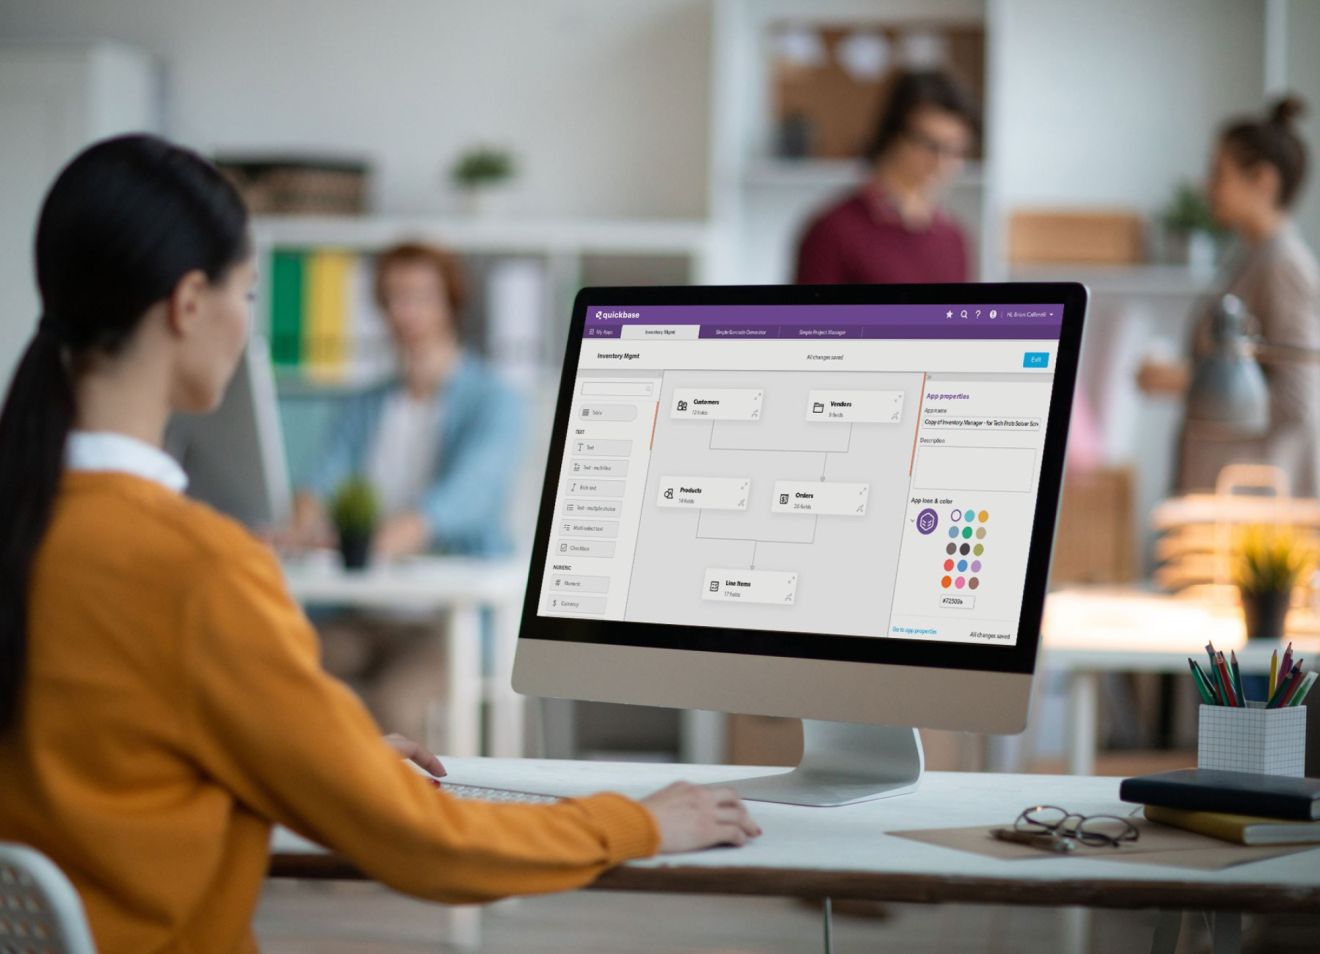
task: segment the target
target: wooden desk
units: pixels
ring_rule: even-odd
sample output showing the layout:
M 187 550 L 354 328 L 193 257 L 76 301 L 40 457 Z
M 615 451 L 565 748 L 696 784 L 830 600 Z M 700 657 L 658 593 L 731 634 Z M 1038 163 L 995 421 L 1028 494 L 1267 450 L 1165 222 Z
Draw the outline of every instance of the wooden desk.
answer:
M 335 606 L 366 610 L 409 609 L 448 615 L 444 701 L 449 711 L 444 735 L 428 730 L 427 745 L 435 750 L 466 757 L 481 754 L 481 707 L 488 702 L 491 710 L 489 754 L 514 758 L 523 755 L 524 698 L 512 690 L 511 676 L 527 572 L 526 563 L 445 557 L 416 558 L 354 572 L 345 571 L 336 554 L 316 553 L 282 563 L 290 594 L 304 606 Z M 493 670 L 489 678 L 483 676 L 481 650 L 483 615 L 488 610 L 492 618 Z
M 629 863 L 603 875 L 590 890 L 850 898 L 923 903 L 965 903 L 1219 911 L 1218 926 L 1230 942 L 1242 912 L 1320 912 L 1320 849 L 1213 872 L 1152 865 L 1045 856 L 1032 860 L 1004 861 L 887 835 L 889 831 L 1011 822 L 1027 804 L 1052 803 L 1083 813 L 1128 813 L 1135 807 L 1117 800 L 1118 778 L 1108 778 L 928 772 L 916 794 L 827 810 L 752 802 L 752 811 L 766 833 L 748 848 L 675 855 Z M 783 770 L 726 766 L 666 765 L 532 760 L 446 758 L 452 781 L 575 795 L 606 789 L 634 796 L 647 794 L 678 778 L 706 783 Z M 270 872 L 273 877 L 362 879 L 352 864 L 286 832 L 276 832 Z
M 1203 660 L 1206 641 L 1212 641 L 1217 649 L 1236 652 L 1243 674 L 1268 674 L 1271 654 L 1276 648 L 1281 656 L 1288 640 L 1294 643 L 1295 654 L 1314 660 L 1320 655 L 1320 634 L 1310 629 L 1290 634 L 1283 643 L 1246 640 L 1241 612 L 1233 608 L 1215 609 L 1195 600 L 1184 600 L 1130 588 L 1095 588 L 1063 589 L 1047 597 L 1042 628 L 1042 655 L 1038 671 L 1049 669 L 1065 671 L 1068 681 L 1067 726 L 1066 730 L 1068 769 L 1071 774 L 1088 775 L 1094 771 L 1097 744 L 1100 674 L 1108 672 L 1147 672 L 1188 674 L 1187 657 Z M 1306 621 L 1303 615 L 1295 612 L 1289 623 Z

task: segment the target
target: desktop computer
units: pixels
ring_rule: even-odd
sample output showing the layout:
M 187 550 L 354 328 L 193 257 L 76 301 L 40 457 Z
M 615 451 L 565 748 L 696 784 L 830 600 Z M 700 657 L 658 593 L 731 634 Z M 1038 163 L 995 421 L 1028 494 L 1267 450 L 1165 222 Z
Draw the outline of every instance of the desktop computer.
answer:
M 912 791 L 923 770 L 917 727 L 997 733 L 1017 733 L 1026 726 L 1087 296 L 1081 285 L 1015 283 L 911 286 L 590 288 L 575 299 L 513 676 L 515 689 L 533 695 L 804 718 L 803 762 L 791 772 L 734 783 L 745 798 L 830 806 Z
M 163 448 L 178 460 L 189 477 L 188 495 L 209 504 L 253 529 L 276 527 L 288 520 L 291 504 L 291 491 L 275 386 L 268 346 L 262 336 L 252 335 L 218 409 L 208 414 L 174 414 L 168 424 Z

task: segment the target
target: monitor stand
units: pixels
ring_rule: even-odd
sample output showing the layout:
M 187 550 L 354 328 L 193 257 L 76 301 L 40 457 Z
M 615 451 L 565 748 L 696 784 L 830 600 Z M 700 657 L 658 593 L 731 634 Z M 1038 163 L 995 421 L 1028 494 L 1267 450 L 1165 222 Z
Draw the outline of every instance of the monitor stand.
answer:
M 917 789 L 924 767 L 924 757 L 919 736 L 915 728 L 803 720 L 804 749 L 800 764 L 790 772 L 730 782 L 743 799 L 816 807 L 837 806 L 909 793 Z

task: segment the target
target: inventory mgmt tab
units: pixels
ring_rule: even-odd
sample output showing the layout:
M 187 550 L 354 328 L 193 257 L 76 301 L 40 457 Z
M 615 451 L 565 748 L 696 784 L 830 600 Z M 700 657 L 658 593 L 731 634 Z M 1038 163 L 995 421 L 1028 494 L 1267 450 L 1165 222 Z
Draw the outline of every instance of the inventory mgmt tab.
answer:
M 586 314 L 538 609 L 540 615 L 1013 646 L 1016 642 L 1063 305 L 682 305 L 591 307 Z

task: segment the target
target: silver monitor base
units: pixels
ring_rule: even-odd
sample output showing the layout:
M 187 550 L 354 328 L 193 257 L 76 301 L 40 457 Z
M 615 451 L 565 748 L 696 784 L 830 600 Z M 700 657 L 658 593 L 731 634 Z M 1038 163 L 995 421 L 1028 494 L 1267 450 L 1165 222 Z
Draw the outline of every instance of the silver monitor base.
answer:
M 919 736 L 914 728 L 803 720 L 804 750 L 799 766 L 789 772 L 734 781 L 730 783 L 743 799 L 816 807 L 836 806 L 910 793 L 918 787 L 924 768 L 924 757 Z

